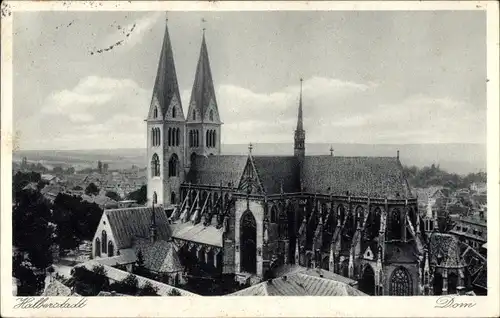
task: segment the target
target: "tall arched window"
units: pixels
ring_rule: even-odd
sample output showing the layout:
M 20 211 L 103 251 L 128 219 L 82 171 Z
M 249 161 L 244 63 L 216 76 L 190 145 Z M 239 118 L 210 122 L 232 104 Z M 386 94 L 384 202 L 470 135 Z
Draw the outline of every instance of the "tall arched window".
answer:
M 411 277 L 408 271 L 403 267 L 399 267 L 394 270 L 391 276 L 390 283 L 390 296 L 412 296 L 412 284 Z
M 210 144 L 210 132 L 208 129 L 206 132 L 206 138 L 205 140 L 207 147 L 211 147 Z
M 156 118 L 158 117 L 158 108 L 156 107 L 154 108 L 153 117 Z
M 160 128 L 157 128 L 157 145 L 158 147 L 161 143 L 161 133 Z
M 156 130 L 157 129 L 153 128 L 151 130 L 151 142 L 152 146 L 156 146 Z
M 216 132 L 217 131 L 213 130 L 212 137 L 212 147 L 216 147 Z
M 391 216 L 389 234 L 390 232 L 390 239 L 400 239 L 401 237 L 401 229 L 402 231 L 401 222 L 401 211 L 397 208 L 392 210 Z
M 176 118 L 176 109 L 174 106 L 172 109 L 172 118 Z
M 195 135 L 194 141 L 195 147 L 199 147 L 199 131 L 197 130 L 194 131 L 194 137 Z
M 193 147 L 193 132 L 191 129 L 189 132 L 189 147 Z
M 209 115 L 209 117 L 210 121 L 213 121 L 213 110 L 210 110 Z
M 193 110 L 192 117 L 193 120 L 196 120 L 196 110 Z
M 155 154 L 152 156 L 151 167 L 151 172 L 153 177 L 158 176 L 160 176 L 160 163 L 159 158 L 157 154 Z
M 174 153 L 171 157 L 169 161 L 169 177 L 176 176 L 178 176 L 178 156 Z
M 108 245 L 108 257 L 110 257 L 114 256 L 114 246 L 111 240 L 110 242 L 109 240 Z
M 103 253 L 107 253 L 107 234 L 105 230 L 102 230 L 101 237 L 101 241 L 102 251 Z
M 257 258 L 256 243 L 256 221 L 251 211 L 245 211 L 243 215 L 240 220 L 240 261 L 241 271 L 252 273 L 256 273 Z
M 172 144 L 172 128 L 169 128 L 168 131 L 168 146 L 171 146 Z
M 343 205 L 341 203 L 337 208 L 337 219 L 341 221 L 340 222 L 341 226 L 344 221 L 345 215 L 345 209 Z
M 96 257 L 100 257 L 101 255 L 101 243 L 99 238 L 97 237 L 95 240 L 95 255 Z
M 271 209 L 270 222 L 273 223 L 277 223 L 278 216 L 278 212 L 276 207 L 274 204 Z
M 180 129 L 178 128 L 177 127 L 175 136 L 176 142 L 176 146 L 179 146 L 180 144 Z
M 176 202 L 176 195 L 174 191 L 172 191 L 171 194 L 171 204 L 175 204 Z

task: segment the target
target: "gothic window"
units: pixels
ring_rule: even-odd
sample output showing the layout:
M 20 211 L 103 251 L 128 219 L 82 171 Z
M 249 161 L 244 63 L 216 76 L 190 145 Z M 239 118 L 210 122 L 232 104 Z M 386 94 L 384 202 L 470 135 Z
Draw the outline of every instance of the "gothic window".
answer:
M 176 109 L 174 106 L 172 109 L 172 118 L 176 118 Z
M 212 137 L 212 147 L 216 147 L 216 132 L 217 131 L 213 130 Z
M 210 132 L 208 129 L 206 132 L 206 143 L 207 147 L 210 147 Z
M 101 255 L 101 246 L 100 239 L 97 237 L 95 240 L 95 255 L 96 257 L 100 257 Z
M 199 131 L 197 130 L 195 130 L 195 147 L 199 147 Z
M 176 130 L 175 138 L 176 142 L 176 146 L 179 146 L 180 144 L 180 130 L 178 127 Z
M 360 225 L 361 226 L 363 225 L 364 217 L 364 211 L 363 207 L 359 206 L 356 209 L 356 218 Z
M 105 230 L 102 230 L 101 237 L 102 252 L 105 253 L 107 253 L 107 234 Z
M 196 153 L 193 152 L 190 157 L 190 161 L 192 165 L 193 164 L 196 158 Z
M 394 270 L 391 276 L 390 283 L 390 296 L 412 296 L 412 284 L 411 277 L 408 271 L 403 267 L 399 267 Z
M 193 110 L 192 117 L 193 120 L 196 120 L 196 110 Z
M 273 223 L 277 223 L 277 210 L 276 206 L 272 206 L 271 211 L 270 222 Z
M 159 158 L 157 154 L 154 154 L 152 158 L 151 165 L 151 172 L 153 177 L 158 176 L 160 176 L 160 163 Z
M 172 128 L 169 128 L 168 131 L 168 146 L 172 146 Z
M 160 130 L 161 129 L 157 128 L 156 129 L 157 139 L 156 137 L 157 142 L 156 146 L 159 146 L 161 142 L 161 139 Z
M 337 219 L 340 220 L 340 221 L 341 226 L 344 220 L 345 214 L 345 209 L 343 205 L 341 204 L 340 204 L 337 209 Z
M 457 292 L 458 277 L 456 273 L 450 273 L 448 276 L 448 294 L 456 294 Z
M 240 220 L 240 256 L 241 272 L 256 273 L 257 254 L 256 243 L 256 221 L 251 211 L 245 211 L 243 215 Z
M 213 110 L 210 110 L 209 115 L 209 117 L 210 121 L 213 121 Z
M 152 202 L 153 204 L 157 204 L 157 194 L 155 191 L 153 194 Z
M 154 108 L 153 117 L 156 118 L 158 117 L 158 108 L 156 107 Z
M 109 240 L 108 245 L 108 257 L 110 257 L 114 256 L 114 246 L 111 240 L 110 242 Z
M 174 191 L 172 191 L 171 194 L 171 204 L 175 204 L 176 202 L 176 195 Z
M 171 157 L 169 161 L 168 167 L 169 169 L 169 177 L 176 176 L 178 176 L 178 158 L 176 154 L 174 153 Z
M 156 145 L 156 141 L 155 128 L 152 128 L 151 131 L 151 142 L 152 146 L 155 146 Z
M 189 147 L 193 147 L 193 132 L 191 129 L 189 132 Z
M 393 209 L 391 214 L 390 229 L 390 239 L 400 239 L 401 237 L 401 211 L 398 209 Z

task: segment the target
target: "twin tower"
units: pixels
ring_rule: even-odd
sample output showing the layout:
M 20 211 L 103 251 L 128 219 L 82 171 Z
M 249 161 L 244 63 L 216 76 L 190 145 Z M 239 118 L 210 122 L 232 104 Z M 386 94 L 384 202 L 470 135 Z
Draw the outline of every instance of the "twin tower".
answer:
M 220 154 L 221 141 L 221 122 L 216 99 L 204 33 L 189 105 L 188 113 L 185 115 L 182 107 L 168 27 L 166 27 L 149 112 L 146 120 L 147 128 L 148 182 L 147 188 L 148 205 L 156 204 L 166 207 L 178 203 L 180 195 L 180 186 L 196 155 L 207 156 Z

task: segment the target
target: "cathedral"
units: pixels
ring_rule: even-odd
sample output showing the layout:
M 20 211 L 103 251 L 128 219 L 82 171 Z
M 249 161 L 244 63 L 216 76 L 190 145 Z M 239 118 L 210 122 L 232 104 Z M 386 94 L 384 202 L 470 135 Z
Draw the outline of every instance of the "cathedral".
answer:
M 356 281 L 360 290 L 369 295 L 421 295 L 429 293 L 432 277 L 427 248 L 426 227 L 418 212 L 417 202 L 404 175 L 398 152 L 394 157 L 345 157 L 334 155 L 333 150 L 324 155 L 309 156 L 306 152 L 306 132 L 303 121 L 303 113 L 307 113 L 307 106 L 302 103 L 302 88 L 297 94 L 299 98 L 293 156 L 259 156 L 252 154 L 252 144 L 246 155 L 221 155 L 221 121 L 210 65 L 207 44 L 204 32 L 187 114 L 183 112 L 175 66 L 172 45 L 166 27 L 147 121 L 148 207 L 116 212 L 104 211 L 108 217 L 96 232 L 94 252 L 104 253 L 99 244 L 108 251 L 111 238 L 121 237 L 123 251 L 138 244 L 130 236 L 135 235 L 149 238 L 152 245 L 158 245 L 158 240 L 164 241 L 166 258 L 159 261 L 178 282 L 180 272 L 202 266 L 211 275 L 229 275 L 239 282 L 252 285 L 273 277 L 274 273 L 285 266 L 296 266 L 326 270 Z M 101 238 L 101 230 L 109 233 Z M 158 257 L 154 249 L 149 254 Z

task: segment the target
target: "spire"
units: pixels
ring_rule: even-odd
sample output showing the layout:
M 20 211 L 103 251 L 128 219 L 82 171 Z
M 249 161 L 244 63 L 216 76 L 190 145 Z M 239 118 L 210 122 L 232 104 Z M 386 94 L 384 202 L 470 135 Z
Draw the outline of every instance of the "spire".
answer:
M 297 129 L 295 130 L 299 131 L 302 131 L 303 129 L 303 121 L 302 102 L 302 86 L 303 80 L 301 77 L 300 82 L 300 94 L 299 105 L 298 114 Z
M 191 96 L 187 118 L 188 122 L 209 120 L 220 124 L 220 121 L 212 75 L 209 60 L 207 47 L 205 37 L 205 28 L 203 28 L 202 43 L 193 86 Z M 213 121 L 208 114 L 212 109 L 212 115 Z M 196 115 L 192 116 L 194 112 Z
M 184 118 L 182 111 L 181 101 L 179 91 L 172 48 L 169 35 L 167 21 L 165 27 L 165 32 L 161 51 L 158 66 L 153 92 L 152 99 L 151 108 L 156 107 L 156 102 L 162 111 L 163 117 L 167 112 L 168 108 L 173 98 L 175 98 L 179 104 L 177 111 L 181 114 L 180 118 Z

